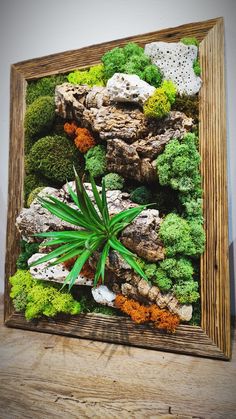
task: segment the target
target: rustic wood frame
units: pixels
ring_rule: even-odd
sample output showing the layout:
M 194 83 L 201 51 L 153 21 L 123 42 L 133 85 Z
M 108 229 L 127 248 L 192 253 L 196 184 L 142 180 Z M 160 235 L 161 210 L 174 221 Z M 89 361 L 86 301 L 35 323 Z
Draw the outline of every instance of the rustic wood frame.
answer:
M 5 292 L 5 322 L 7 326 L 118 343 L 195 355 L 218 358 L 228 360 L 231 354 L 230 335 L 230 308 L 229 285 L 228 246 L 227 176 L 226 171 L 226 126 L 225 103 L 224 58 L 224 25 L 222 17 L 206 21 L 194 23 L 83 48 L 25 61 L 12 65 L 11 70 L 10 142 L 9 165 L 9 187 Z M 23 122 L 25 107 L 25 97 L 27 81 L 54 74 L 62 73 L 96 64 L 103 53 L 116 46 L 123 46 L 129 41 L 138 42 L 142 47 L 146 42 L 161 41 L 178 41 L 184 36 L 196 36 L 200 41 L 199 52 L 203 83 L 200 93 L 200 151 L 202 158 L 201 169 L 203 178 L 205 227 L 206 231 L 206 249 L 201 259 L 201 294 L 202 314 L 201 327 L 186 325 L 180 325 L 174 335 L 163 334 L 148 327 L 135 325 L 129 318 L 104 316 L 99 314 L 90 314 L 62 319 L 42 319 L 38 321 L 27 322 L 22 314 L 14 312 L 9 295 L 9 284 L 8 279 L 16 270 L 16 259 L 19 252 L 19 238 L 14 221 L 23 204 L 24 152 L 24 135 Z

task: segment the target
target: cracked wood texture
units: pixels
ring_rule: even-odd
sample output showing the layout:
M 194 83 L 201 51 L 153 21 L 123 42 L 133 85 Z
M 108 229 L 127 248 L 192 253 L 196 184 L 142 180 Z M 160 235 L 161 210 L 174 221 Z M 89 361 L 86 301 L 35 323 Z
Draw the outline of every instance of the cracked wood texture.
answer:
M 184 25 L 178 27 L 136 36 L 66 52 L 26 61 L 12 65 L 11 72 L 11 112 L 9 174 L 9 191 L 5 294 L 5 321 L 8 326 L 73 336 L 156 349 L 224 359 L 230 359 L 230 319 L 228 253 L 228 234 L 226 175 L 226 136 L 225 113 L 224 62 L 224 30 L 222 17 L 212 20 Z M 23 122 L 25 107 L 25 96 L 27 81 L 49 75 L 67 72 L 79 67 L 84 68 L 97 63 L 104 52 L 116 46 L 124 46 L 128 41 L 138 42 L 142 47 L 146 42 L 161 41 L 178 41 L 185 36 L 195 36 L 201 41 L 199 50 L 203 84 L 200 94 L 200 150 L 202 158 L 201 168 L 203 176 L 205 228 L 207 239 L 206 250 L 201 259 L 201 277 L 202 323 L 200 328 L 181 324 L 175 335 L 166 335 L 145 326 L 137 326 L 128 319 L 95 315 L 82 315 L 76 318 L 53 319 L 27 323 L 22 315 L 14 312 L 9 296 L 9 284 L 8 279 L 16 270 L 15 262 L 19 251 L 18 242 L 19 237 L 15 225 L 15 218 L 23 204 L 24 148 Z
M 221 418 L 234 419 L 236 410 L 235 388 L 236 384 L 236 353 L 234 344 L 233 357 L 230 363 L 215 360 L 175 354 L 88 340 L 6 328 L 0 323 L 0 415 L 1 419 L 44 419 L 53 418 L 57 419 L 96 418 L 133 418 L 137 419 L 146 418 L 180 419 L 201 418 Z M 0 305 L 0 315 L 2 319 L 2 305 Z

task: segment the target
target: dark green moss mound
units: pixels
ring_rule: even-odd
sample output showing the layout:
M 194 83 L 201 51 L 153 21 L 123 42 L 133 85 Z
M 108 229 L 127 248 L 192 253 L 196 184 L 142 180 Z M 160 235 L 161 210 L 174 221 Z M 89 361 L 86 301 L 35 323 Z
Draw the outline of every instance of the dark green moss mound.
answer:
M 175 102 L 172 107 L 172 110 L 177 110 L 184 113 L 189 117 L 193 118 L 194 122 L 198 124 L 199 118 L 199 100 L 198 95 L 194 95 L 190 96 L 186 95 L 177 95 L 175 101 Z
M 47 136 L 37 141 L 31 149 L 27 159 L 27 167 L 29 171 L 43 176 L 56 184 L 62 184 L 69 180 L 74 179 L 73 165 L 79 173 L 81 170 L 81 158 L 80 154 L 72 142 L 65 137 L 59 136 L 55 136 Z
M 146 187 L 144 186 L 140 186 L 133 191 L 130 196 L 130 199 L 134 202 L 141 205 L 151 203 L 152 198 L 152 194 L 150 190 Z
M 55 109 L 54 98 L 49 96 L 45 96 L 37 99 L 27 108 L 24 121 L 26 138 L 27 136 L 31 139 L 40 135 L 50 130 L 53 124 L 55 117 Z
M 27 270 L 28 268 L 28 264 L 27 262 L 30 257 L 34 254 L 38 252 L 39 246 L 39 244 L 37 243 L 29 243 L 23 240 L 22 240 L 20 244 L 21 251 L 16 263 L 18 269 Z
M 41 177 L 36 174 L 32 173 L 28 173 L 25 175 L 24 182 L 24 194 L 25 204 L 27 201 L 27 199 L 30 193 L 35 189 L 39 187 L 43 187 L 48 186 L 48 181 L 42 177 Z
M 34 101 L 40 97 L 45 96 L 49 96 L 54 97 L 55 89 L 56 86 L 61 84 L 65 82 L 67 82 L 67 76 L 65 75 L 52 75 L 54 76 L 45 77 L 40 79 L 36 81 L 29 82 L 27 88 L 26 101 L 27 105 L 31 105 Z
M 136 74 L 142 79 L 146 81 L 150 84 L 156 87 L 160 86 L 162 79 L 162 73 L 156 66 L 151 63 L 151 59 L 144 54 L 144 49 L 138 45 L 134 43 L 128 43 L 124 48 L 116 47 L 104 54 L 101 59 L 104 65 L 104 74 L 107 81 L 110 78 L 116 73 Z

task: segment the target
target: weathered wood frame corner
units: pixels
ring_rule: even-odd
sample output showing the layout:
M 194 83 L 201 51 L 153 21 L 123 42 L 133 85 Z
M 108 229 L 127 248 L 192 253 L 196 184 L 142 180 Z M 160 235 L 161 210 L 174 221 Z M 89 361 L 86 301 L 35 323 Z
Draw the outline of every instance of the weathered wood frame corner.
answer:
M 227 176 L 226 169 L 226 130 L 224 62 L 224 25 L 222 17 L 207 21 L 194 23 L 97 45 L 22 62 L 12 65 L 11 72 L 10 140 L 8 218 L 5 281 L 5 322 L 7 326 L 66 335 L 123 344 L 229 360 L 231 355 L 230 334 L 230 308 L 229 285 L 228 246 Z M 122 46 L 129 41 L 137 42 L 141 45 L 158 40 L 170 42 L 178 40 L 184 36 L 195 36 L 201 41 L 199 49 L 203 83 L 200 93 L 200 151 L 202 158 L 201 168 L 203 177 L 204 203 L 204 212 L 206 232 L 206 250 L 201 259 L 201 295 L 202 313 L 201 328 L 182 324 L 174 335 L 163 334 L 148 327 L 135 325 L 127 318 L 112 317 L 95 314 L 85 315 L 65 320 L 40 320 L 36 322 L 27 322 L 22 314 L 14 312 L 9 295 L 9 276 L 15 272 L 17 256 L 19 252 L 19 238 L 15 225 L 15 219 L 23 204 L 24 150 L 24 139 L 23 122 L 25 107 L 25 97 L 27 81 L 49 75 L 67 72 L 79 67 L 83 68 L 97 63 L 104 52 L 116 46 Z

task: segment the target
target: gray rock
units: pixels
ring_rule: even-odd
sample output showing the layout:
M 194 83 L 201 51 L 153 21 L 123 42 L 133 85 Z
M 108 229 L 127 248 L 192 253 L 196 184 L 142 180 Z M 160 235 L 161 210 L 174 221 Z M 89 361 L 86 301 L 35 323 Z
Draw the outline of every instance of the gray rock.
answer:
M 147 209 L 142 212 L 131 224 L 122 231 L 121 237 L 121 241 L 124 245 L 126 247 L 132 251 L 140 257 L 152 262 L 155 262 L 164 259 L 164 249 L 163 244 L 160 239 L 158 235 L 158 231 L 162 220 L 159 216 L 159 211 L 152 209 Z
M 179 43 L 163 42 L 154 42 L 145 45 L 145 54 L 150 57 L 151 61 L 163 72 L 165 79 L 170 80 L 176 85 L 180 94 L 192 95 L 198 93 L 201 86 L 201 78 L 195 75 L 193 68 L 193 62 L 197 59 L 198 49 L 195 45 L 186 45 L 180 42 Z
M 146 82 L 140 79 L 140 77 L 134 74 L 115 73 L 107 82 L 107 89 L 111 100 L 115 102 L 122 102 L 135 103 L 143 105 L 146 100 L 155 92 L 155 88 Z

